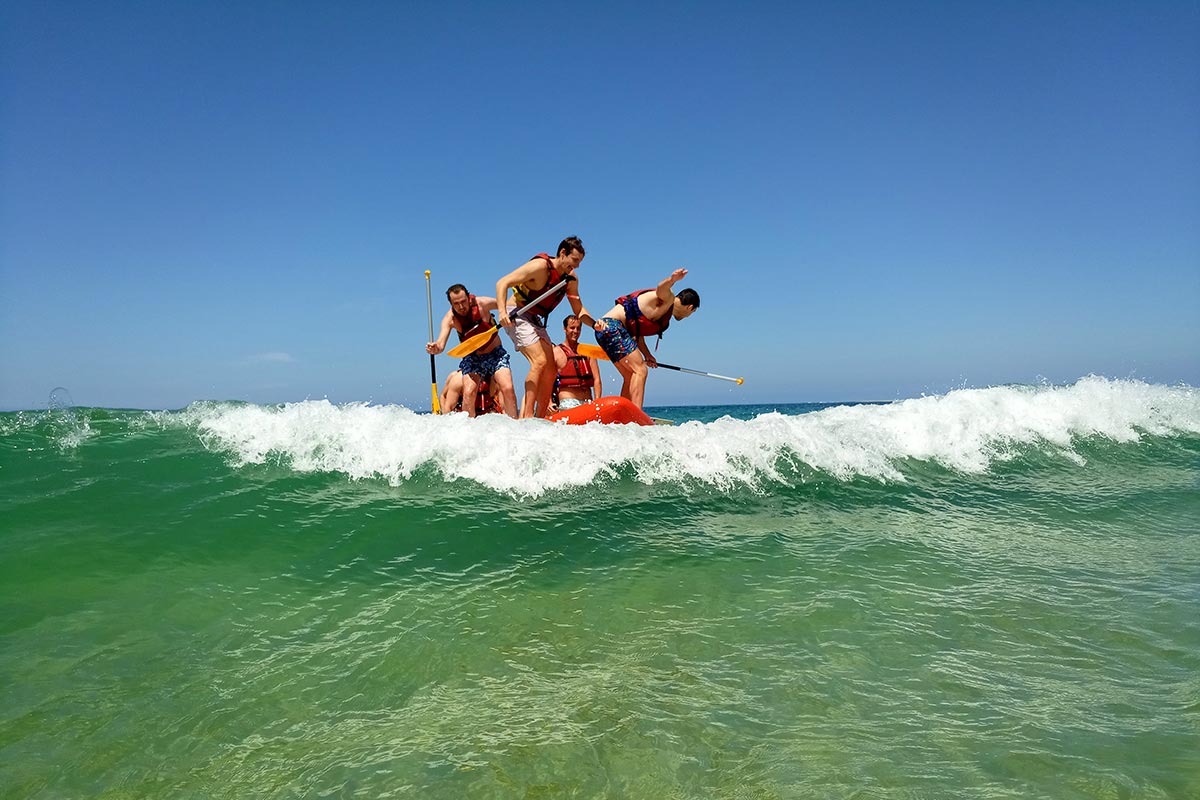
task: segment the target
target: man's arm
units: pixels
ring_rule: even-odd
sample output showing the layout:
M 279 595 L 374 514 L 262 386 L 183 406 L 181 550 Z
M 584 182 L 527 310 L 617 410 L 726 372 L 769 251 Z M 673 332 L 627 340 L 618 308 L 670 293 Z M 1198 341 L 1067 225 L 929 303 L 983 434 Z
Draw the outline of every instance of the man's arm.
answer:
M 647 345 L 643 336 L 638 336 L 637 342 L 639 351 L 641 352 L 646 363 L 650 367 L 657 368 L 657 361 L 651 353 Z
M 597 322 L 582 304 L 579 292 L 577 276 L 572 275 L 567 286 L 567 293 L 566 297 L 573 312 L 580 320 L 581 325 L 590 328 L 595 329 Z
M 444 350 L 449 337 L 451 328 L 453 323 L 453 311 L 447 311 L 442 321 L 438 339 L 434 342 L 428 343 L 426 347 L 427 352 L 434 355 L 440 354 Z
M 655 295 L 658 305 L 655 309 L 656 314 L 650 315 L 652 319 L 658 319 L 661 315 L 662 308 L 673 305 L 674 298 L 673 287 L 675 283 L 683 279 L 688 274 L 688 270 L 680 268 L 673 271 L 670 276 L 661 281 L 656 290 Z

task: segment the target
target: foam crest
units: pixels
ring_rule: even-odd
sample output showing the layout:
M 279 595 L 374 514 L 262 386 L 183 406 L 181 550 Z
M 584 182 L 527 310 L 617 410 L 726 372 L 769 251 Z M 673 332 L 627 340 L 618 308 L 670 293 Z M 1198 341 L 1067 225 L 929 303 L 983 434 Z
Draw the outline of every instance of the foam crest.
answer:
M 45 411 L 24 411 L 7 414 L 0 418 L 0 439 L 13 440 L 35 434 L 34 441 L 47 444 L 62 452 L 74 451 L 87 441 L 95 436 L 87 411 L 71 408 L 57 408 Z
M 785 420 L 790 447 L 803 462 L 843 478 L 859 475 L 889 479 L 902 479 L 895 463 L 908 459 L 935 462 L 952 469 L 970 473 L 983 472 L 991 463 L 1012 458 L 1028 446 L 1047 447 L 1080 463 L 1082 459 L 1073 447 L 1080 438 L 1100 437 L 1117 442 L 1138 442 L 1143 434 L 1163 436 L 1181 433 L 1200 433 L 1200 396 L 1192 387 L 1169 387 L 1090 376 L 1068 386 L 1014 386 L 956 390 L 943 395 L 906 400 L 883 406 L 837 407 Z
M 552 488 L 586 485 L 614 473 L 616 465 L 631 464 L 651 482 L 667 473 L 659 467 L 669 447 L 654 431 L 633 426 L 570 426 L 541 422 L 520 422 L 494 414 L 472 420 L 461 414 L 444 416 L 420 415 L 399 406 L 334 405 L 320 400 L 273 407 L 205 403 L 194 405 L 183 414 L 186 421 L 196 427 L 206 448 L 230 452 L 239 464 L 262 463 L 278 455 L 299 471 L 338 471 L 355 478 L 379 476 L 396 485 L 411 478 L 421 468 L 433 468 L 448 480 L 469 480 L 512 495 L 539 495 Z
M 711 423 L 687 422 L 673 427 L 577 426 L 514 420 L 495 415 L 472 420 L 463 415 L 420 415 L 402 407 L 308 401 L 276 407 L 226 404 L 195 404 L 182 417 L 197 429 L 205 447 L 229 452 L 238 464 L 259 463 L 278 456 L 299 471 L 337 471 L 355 478 L 382 477 L 397 486 L 420 470 L 433 470 L 449 481 L 466 480 L 515 496 L 537 496 L 554 489 L 588 485 L 621 475 L 647 483 L 703 484 L 723 489 L 793 481 L 806 467 L 845 480 L 857 477 L 903 481 L 899 463 L 908 460 L 932 461 L 959 472 L 978 473 L 1033 446 L 1082 460 L 1073 447 L 1081 438 L 1101 437 L 1117 442 L 1138 442 L 1143 435 L 1200 434 L 1200 397 L 1195 389 L 1087 377 L 1068 387 L 1000 387 L 962 390 L 880 406 L 841 406 L 801 415 L 767 413 L 746 421 L 725 417 Z

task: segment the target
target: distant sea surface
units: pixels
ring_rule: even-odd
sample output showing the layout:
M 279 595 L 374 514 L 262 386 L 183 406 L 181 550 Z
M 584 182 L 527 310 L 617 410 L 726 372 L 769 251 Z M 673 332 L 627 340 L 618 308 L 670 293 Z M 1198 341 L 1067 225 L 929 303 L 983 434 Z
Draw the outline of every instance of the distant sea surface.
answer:
M 202 402 L 171 413 L 74 408 L 0 414 L 0 797 L 41 798 L 211 797 L 626 798 L 1200 798 L 1200 390 L 1090 377 L 1071 385 L 969 389 L 881 405 L 720 406 L 647 409 L 675 426 L 581 426 L 417 414 L 403 407 L 309 402 L 276 406 Z

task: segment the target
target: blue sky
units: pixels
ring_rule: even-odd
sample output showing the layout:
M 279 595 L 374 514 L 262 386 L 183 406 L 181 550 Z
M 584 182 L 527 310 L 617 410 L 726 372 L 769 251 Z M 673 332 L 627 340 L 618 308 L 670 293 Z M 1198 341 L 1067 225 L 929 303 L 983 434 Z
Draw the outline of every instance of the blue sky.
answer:
M 6 3 L 0 11 L 0 408 L 43 408 L 52 388 L 65 385 L 80 405 L 170 408 L 203 398 L 277 402 L 309 398 L 429 406 L 425 269 L 431 269 L 436 314 L 445 312 L 444 287 L 461 281 L 480 294 L 493 294 L 496 279 L 566 235 L 581 235 L 589 252 L 580 273 L 584 304 L 603 312 L 617 294 L 652 285 L 680 265 L 702 297 L 701 312 L 670 330 L 657 354 L 665 362 L 747 379 L 743 387 L 663 370 L 650 376 L 647 404 L 895 399 L 967 386 L 1073 380 L 1089 373 L 1200 386 L 1200 8 L 1196 3 L 461 3 L 159 2 Z M 440 377 L 455 363 L 439 356 Z

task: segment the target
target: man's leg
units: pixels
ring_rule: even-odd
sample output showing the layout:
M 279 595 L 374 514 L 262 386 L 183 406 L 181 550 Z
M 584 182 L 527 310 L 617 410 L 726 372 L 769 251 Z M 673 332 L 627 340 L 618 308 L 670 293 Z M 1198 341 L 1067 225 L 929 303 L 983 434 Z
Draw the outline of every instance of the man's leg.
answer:
M 633 402 L 641 409 L 644 397 L 644 390 L 648 367 L 634 339 L 621 324 L 610 318 L 603 318 L 604 329 L 596 332 L 596 340 L 622 375 L 623 381 L 621 396 Z
M 618 369 L 624 379 L 621 396 L 632 401 L 639 409 L 643 407 L 645 386 L 649 369 L 640 351 L 634 351 L 617 363 Z
M 463 376 L 463 385 L 462 408 L 467 412 L 469 417 L 474 418 L 477 413 L 477 399 L 480 379 L 480 375 L 476 374 L 471 374 Z
M 553 346 L 545 329 L 522 317 L 512 317 L 514 325 L 509 329 L 509 335 L 517 349 L 529 360 L 530 368 L 524 383 L 524 394 L 521 400 L 519 417 L 522 419 L 545 415 L 545 405 L 548 401 L 556 372 L 553 354 Z M 539 408 L 542 384 L 548 380 L 548 387 L 545 398 Z
M 543 340 L 540 344 L 544 355 L 545 363 L 539 377 L 537 400 L 537 405 L 535 411 L 537 417 L 544 418 L 549 415 L 549 408 L 552 399 L 555 380 L 557 376 L 557 368 L 553 353 L 553 345 L 548 341 Z
M 492 379 L 492 384 L 497 391 L 503 412 L 515 419 L 519 416 L 511 370 L 507 367 L 496 371 Z
M 546 364 L 553 364 L 552 352 L 547 343 L 540 340 L 532 344 L 520 348 L 520 352 L 526 357 L 530 364 L 530 370 L 526 377 L 524 385 L 524 395 L 521 406 L 520 419 L 534 418 L 540 396 L 540 388 L 544 380 L 544 375 L 548 373 L 551 377 L 549 385 L 552 390 L 554 372 Z M 548 403 L 549 392 L 546 393 Z

